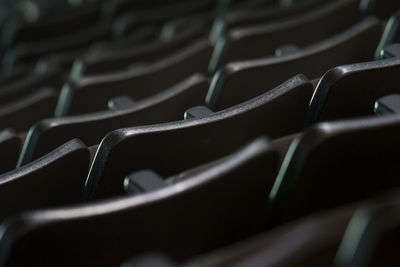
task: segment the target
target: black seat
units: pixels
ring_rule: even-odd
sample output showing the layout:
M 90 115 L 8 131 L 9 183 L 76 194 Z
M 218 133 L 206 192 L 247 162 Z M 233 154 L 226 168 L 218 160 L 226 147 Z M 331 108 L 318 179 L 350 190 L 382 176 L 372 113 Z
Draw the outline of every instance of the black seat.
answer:
M 38 41 L 32 41 L 18 44 L 12 48 L 5 51 L 5 58 L 3 63 L 9 68 L 18 64 L 34 65 L 41 56 L 69 50 L 88 47 L 89 44 L 93 42 L 109 38 L 109 26 L 105 23 L 99 23 L 86 27 L 82 27 L 81 29 L 70 34 L 66 34 L 60 37 L 56 37 L 45 39 L 41 39 Z
M 330 209 L 348 203 L 364 199 L 394 187 L 399 186 L 400 182 L 397 178 L 400 170 L 398 164 L 393 160 L 396 156 L 400 144 L 397 137 L 400 130 L 400 121 L 397 115 L 380 117 L 370 117 L 354 120 L 320 123 L 310 128 L 294 141 L 285 159 L 270 195 L 272 203 L 271 219 L 275 224 L 280 222 L 294 219 L 317 211 Z
M 383 58 L 381 57 L 384 55 L 381 55 L 382 51 L 385 47 L 394 43 L 396 43 L 400 42 L 400 11 L 398 11 L 392 15 L 389 19 L 385 27 L 385 29 L 377 48 L 375 54 L 375 59 Z
M 0 198 L 3 203 L 8 203 L 0 208 L 0 220 L 2 221 L 7 218 L 20 212 L 34 209 L 52 207 L 82 202 L 85 178 L 89 167 L 89 150 L 83 143 L 78 140 L 72 140 L 39 159 L 29 164 L 6 173 L 0 175 Z
M 195 73 L 206 73 L 208 61 L 211 54 L 211 48 L 206 40 L 198 40 L 187 48 L 179 52 L 150 65 L 141 66 L 128 70 L 115 73 L 83 77 L 74 81 L 67 83 L 63 88 L 57 106 L 56 116 L 74 115 L 104 110 L 107 108 L 107 101 L 112 98 L 123 95 L 129 96 L 136 101 L 146 98 L 161 92 Z
M 161 24 L 169 19 L 174 18 L 179 16 L 192 15 L 203 12 L 213 10 L 215 6 L 215 0 L 208 0 L 202 1 L 191 0 L 187 1 L 178 1 L 165 6 L 153 7 L 155 6 L 137 11 L 133 10 L 119 18 L 121 20 L 118 26 L 120 34 L 123 33 L 129 32 L 136 29 L 136 28 L 150 23 L 155 24 Z
M 164 124 L 117 130 L 108 135 L 101 143 L 86 183 L 86 198 L 98 198 L 114 196 L 122 193 L 122 181 L 125 176 L 139 168 L 155 170 L 161 176 L 166 177 L 219 157 L 230 152 L 241 145 L 260 135 L 269 135 L 272 139 L 295 133 L 301 129 L 307 107 L 308 100 L 312 92 L 312 84 L 303 76 L 299 75 L 270 91 L 247 102 L 208 116 Z M 261 119 L 264 123 L 259 123 Z M 136 153 L 131 151 L 141 151 Z
M 270 149 L 265 139 L 257 139 L 236 152 L 221 159 L 211 166 L 161 190 L 133 197 L 123 197 L 104 202 L 89 203 L 85 205 L 76 205 L 72 207 L 26 213 L 8 220 L 2 225 L 0 241 L 0 262 L 2 266 L 13 264 L 51 266 L 56 262 L 58 266 L 81 265 L 99 265 L 116 266 L 130 257 L 146 251 L 160 251 L 168 254 L 179 260 L 184 260 L 242 239 L 265 230 L 265 211 L 267 207 L 266 193 L 272 182 L 277 170 L 278 155 L 275 150 Z
M 90 146 L 98 144 L 105 135 L 111 131 L 120 128 L 179 120 L 183 118 L 184 111 L 190 107 L 202 104 L 209 85 L 209 79 L 200 74 L 195 74 L 180 82 L 167 90 L 142 101 L 136 101 L 136 105 L 129 105 L 124 108 L 116 109 L 76 116 L 49 119 L 43 120 L 35 124 L 31 129 L 25 144 L 26 149 L 22 153 L 20 159 L 20 164 L 24 164 L 45 154 L 62 144 L 73 138 L 78 138 Z
M 212 31 L 213 35 L 212 37 L 217 38 L 222 35 L 228 30 L 235 27 L 240 27 L 254 24 L 271 22 L 276 20 L 290 18 L 291 16 L 295 16 L 321 6 L 333 0 L 313 0 L 293 1 L 287 6 L 288 1 L 284 1 L 279 1 L 278 5 L 274 7 L 261 8 L 248 10 L 244 9 L 237 9 L 232 11 L 227 14 L 224 20 L 219 20 L 214 23 Z
M 215 110 L 219 110 L 239 103 L 247 100 L 263 92 L 265 88 L 272 88 L 283 81 L 298 73 L 302 73 L 312 79 L 320 77 L 326 71 L 335 66 L 354 62 L 366 61 L 372 58 L 377 44 L 379 40 L 382 28 L 379 22 L 374 18 L 371 17 L 366 19 L 345 31 L 328 39 L 284 56 L 278 57 L 272 57 L 243 61 L 229 63 L 216 74 L 207 96 L 206 102 L 208 106 Z M 257 86 L 249 86 L 249 84 L 257 84 Z
M 46 71 L 42 72 L 37 71 L 33 72 L 28 75 L 21 78 L 0 88 L 0 104 L 4 105 L 10 102 L 15 101 L 35 92 L 45 87 L 49 87 L 57 89 L 60 89 L 64 80 L 62 72 L 56 67 L 52 67 L 52 68 Z
M 345 234 L 336 257 L 335 266 L 341 267 L 356 266 L 364 267 L 371 266 L 397 266 L 400 262 L 398 257 L 397 242 L 400 232 L 400 207 L 399 194 L 398 190 L 393 190 L 380 198 L 379 201 L 367 203 L 362 206 L 356 211 L 351 220 Z
M 168 56 L 172 53 L 179 51 L 186 46 L 187 46 L 196 40 L 205 36 L 202 25 L 198 26 L 194 25 L 191 29 L 168 41 L 162 42 L 161 40 L 150 44 L 144 44 L 136 46 L 131 46 L 128 48 L 122 48 L 112 49 L 108 51 L 94 51 L 85 55 L 74 64 L 72 71 L 76 76 L 112 72 L 125 69 L 133 64 L 142 63 L 146 63 L 158 60 Z
M 255 266 L 262 267 L 305 266 L 304 265 L 317 267 L 324 266 L 332 266 L 334 259 L 336 253 L 351 217 L 354 213 L 359 204 L 352 204 L 321 214 L 310 216 L 264 233 L 252 238 L 222 249 L 201 256 L 184 263 L 183 266 Z M 131 265 L 127 264 L 127 267 L 133 267 L 136 265 Z
M 371 12 L 376 16 L 381 19 L 386 19 L 390 17 L 393 13 L 399 9 L 400 9 L 400 4 L 398 1 L 394 0 L 388 0 L 384 1 L 376 0 L 363 0 L 360 5 L 364 7 L 365 12 Z
M 7 125 L 7 127 L 11 127 L 18 132 L 22 132 L 26 131 L 34 124 L 38 121 L 43 119 L 48 118 L 53 116 L 57 100 L 58 95 L 55 90 L 48 88 L 44 88 L 34 92 L 16 101 L 10 102 L 0 107 L 0 123 L 3 125 Z
M 214 72 L 226 62 L 229 62 L 257 58 L 275 55 L 276 49 L 288 44 L 295 45 L 300 48 L 323 40 L 341 32 L 352 26 L 360 20 L 359 0 L 339 0 L 325 5 L 318 9 L 312 10 L 301 15 L 271 23 L 271 22 L 263 24 L 239 28 L 234 28 L 228 31 L 226 35 L 220 38 L 217 43 L 210 66 L 210 72 Z M 336 19 L 340 13 L 340 21 Z
M 2 34 L 2 46 L 3 48 L 11 46 L 12 44 L 36 40 L 43 38 L 47 38 L 51 36 L 62 36 L 60 35 L 73 32 L 79 29 L 84 25 L 92 24 L 98 20 L 100 15 L 98 3 L 88 3 L 75 7 L 71 7 L 61 12 L 59 11 L 40 18 L 37 21 L 29 23 L 25 23 L 18 18 L 9 20 L 4 27 L 5 29 Z
M 400 79 L 396 74 L 400 68 L 400 61 L 397 57 L 385 60 L 368 62 L 342 66 L 336 67 L 328 71 L 321 79 L 316 89 L 312 99 L 307 117 L 307 125 L 321 121 L 326 121 L 365 116 L 374 115 L 374 104 L 377 99 L 386 95 L 400 92 L 396 89 Z

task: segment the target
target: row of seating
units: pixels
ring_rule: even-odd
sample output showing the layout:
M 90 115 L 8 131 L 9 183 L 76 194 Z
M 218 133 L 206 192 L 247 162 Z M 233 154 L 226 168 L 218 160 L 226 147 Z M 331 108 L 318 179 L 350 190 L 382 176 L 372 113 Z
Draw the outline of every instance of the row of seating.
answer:
M 0 18 L 0 55 L 4 66 L 0 76 L 0 199 L 0 266 L 236 266 L 398 266 L 396 240 L 399 232 L 398 151 L 400 128 L 399 76 L 400 58 L 398 1 L 360 0 L 261 0 L 241 1 L 127 0 L 48 1 L 17 1 L 6 6 L 8 14 Z

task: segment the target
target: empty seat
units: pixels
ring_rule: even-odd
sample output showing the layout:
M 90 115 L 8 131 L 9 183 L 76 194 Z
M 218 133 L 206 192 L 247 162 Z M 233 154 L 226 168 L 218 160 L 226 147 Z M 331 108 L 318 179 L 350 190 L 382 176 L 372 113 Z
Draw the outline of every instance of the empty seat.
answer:
M 328 39 L 297 51 L 288 55 L 279 57 L 270 57 L 243 61 L 233 62 L 226 65 L 215 75 L 206 100 L 208 106 L 215 110 L 219 110 L 242 102 L 262 93 L 267 88 L 272 88 L 283 81 L 294 75 L 301 73 L 312 79 L 322 76 L 324 72 L 335 66 L 345 63 L 354 63 L 362 61 L 367 61 L 372 58 L 381 33 L 381 24 L 374 18 L 368 18 L 345 31 Z
M 0 220 L 2 221 L 11 216 L 27 210 L 78 203 L 82 201 L 84 184 L 89 165 L 89 152 L 86 146 L 78 140 L 72 140 L 39 159 L 22 167 L 0 175 L 0 198 L 3 203 L 7 203 L 7 205 L 2 205 L 0 209 Z
M 137 196 L 117 198 L 106 202 L 97 202 L 57 209 L 22 214 L 6 221 L 2 226 L 2 234 L 0 238 L 0 264 L 5 265 L 31 264 L 45 266 L 53 266 L 56 261 L 58 266 L 85 265 L 89 264 L 113 266 L 118 265 L 132 256 L 151 250 L 162 251 L 180 260 L 184 260 L 253 235 L 264 230 L 267 201 L 266 193 L 277 170 L 278 155 L 274 150 L 270 149 L 265 139 L 257 139 L 232 154 L 221 159 L 210 167 L 196 173 L 184 180 L 160 190 Z
M 374 104 L 377 99 L 386 95 L 400 92 L 396 90 L 399 80 L 399 76 L 395 75 L 400 67 L 400 60 L 395 58 L 379 61 L 375 61 L 335 67 L 327 72 L 321 79 L 316 89 L 312 99 L 307 117 L 307 125 L 320 121 L 326 121 L 365 116 L 374 115 Z
M 86 198 L 100 198 L 118 195 L 124 191 L 121 185 L 124 177 L 138 168 L 154 170 L 162 176 L 167 177 L 181 171 L 217 158 L 230 152 L 237 147 L 260 135 L 265 135 L 276 138 L 299 132 L 302 127 L 308 100 L 312 91 L 312 84 L 303 76 L 299 75 L 268 92 L 247 102 L 219 112 L 202 117 L 164 124 L 154 125 L 117 130 L 109 134 L 101 143 L 86 183 Z M 260 119 L 264 123 L 259 123 Z
M 285 159 L 270 195 L 272 205 L 270 217 L 274 224 L 293 219 L 318 211 L 331 209 L 344 204 L 361 200 L 390 189 L 399 185 L 397 177 L 399 166 L 393 159 L 397 153 L 399 145 L 397 136 L 400 129 L 399 117 L 395 116 L 373 117 L 343 121 L 319 123 L 307 130 L 293 142 Z

